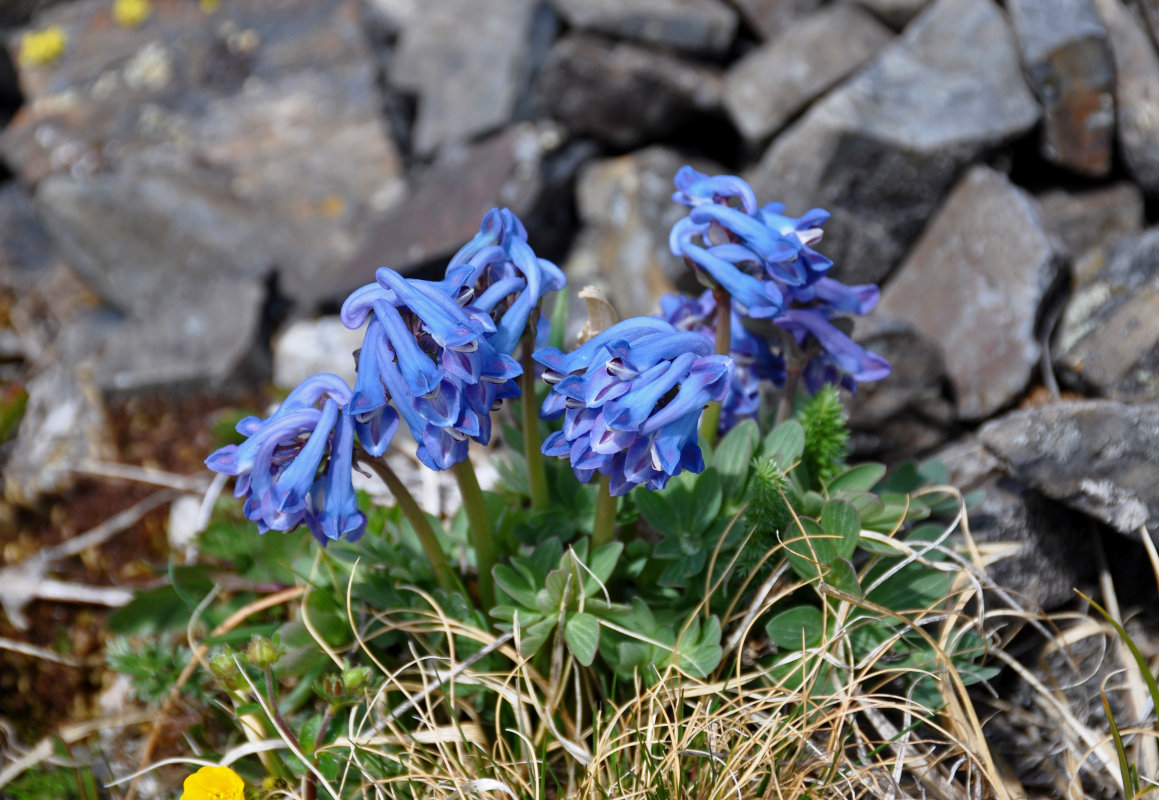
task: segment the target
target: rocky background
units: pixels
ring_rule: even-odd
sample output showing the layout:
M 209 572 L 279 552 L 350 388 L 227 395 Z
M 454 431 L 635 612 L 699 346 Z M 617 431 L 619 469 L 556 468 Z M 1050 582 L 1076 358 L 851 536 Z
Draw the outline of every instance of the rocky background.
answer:
M 742 0 L 221 0 L 155 0 L 150 15 L 134 27 L 116 22 L 110 0 L 7 0 L 0 13 L 9 58 L 0 57 L 0 381 L 0 408 L 28 407 L 0 449 L 7 523 L 20 530 L 52 498 L 69 498 L 81 463 L 134 460 L 132 442 L 152 432 L 110 421 L 110 409 L 189 408 L 190 397 L 229 397 L 272 381 L 287 387 L 316 370 L 354 369 L 349 354 L 360 343 L 331 316 L 344 296 L 385 264 L 411 274 L 437 273 L 492 205 L 508 205 L 527 222 L 536 251 L 564 266 L 574 287 L 598 284 L 624 315 L 653 313 L 658 295 L 689 286 L 685 266 L 667 253 L 667 228 L 685 212 L 670 201 L 672 175 L 681 164 L 746 176 L 762 201 L 783 200 L 794 215 L 817 205 L 833 212 L 822 247 L 845 282 L 880 282 L 884 298 L 856 335 L 894 362 L 894 374 L 851 400 L 856 455 L 888 460 L 939 455 L 963 488 L 987 490 L 970 523 L 974 535 L 1001 555 L 996 574 L 1037 605 L 1057 608 L 1094 575 L 1096 539 L 1119 566 L 1141 564 L 1140 533 L 1159 531 L 1159 0 Z M 22 35 L 54 26 L 65 32 L 68 47 L 52 64 L 19 63 Z M 188 446 L 206 417 L 190 414 L 168 436 Z

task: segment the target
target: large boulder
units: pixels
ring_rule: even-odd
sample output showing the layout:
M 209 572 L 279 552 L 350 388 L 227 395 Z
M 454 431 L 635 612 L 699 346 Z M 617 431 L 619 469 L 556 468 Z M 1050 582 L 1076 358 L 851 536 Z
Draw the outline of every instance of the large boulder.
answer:
M 1100 520 L 1122 533 L 1134 536 L 1145 528 L 1154 540 L 1159 538 L 1159 484 L 1154 480 L 1159 471 L 1159 405 L 1131 406 L 1103 399 L 1059 402 L 1009 414 L 985 424 L 978 434 L 987 448 L 995 454 L 1012 476 L 1044 494 Z
M 836 275 L 847 282 L 877 282 L 887 275 L 919 232 L 942 197 L 970 163 L 989 150 L 1031 129 L 1041 112 L 1024 80 L 1011 31 L 1001 11 L 989 0 L 939 0 L 920 15 L 868 65 L 819 101 L 797 122 L 776 138 L 750 177 L 760 197 L 783 201 L 796 214 L 818 205 L 834 214 L 826 229 L 825 252 L 838 263 Z
M 1009 0 L 1008 5 L 1027 76 L 1044 109 L 1042 153 L 1050 161 L 1087 175 L 1102 176 L 1110 171 L 1114 133 L 1114 67 L 1106 30 L 1095 11 L 1092 0 Z
M 986 167 L 975 167 L 965 176 L 930 223 L 883 294 L 879 311 L 903 318 L 940 346 L 957 398 L 959 416 L 970 421 L 984 418 L 1010 403 L 1024 390 L 1041 354 L 1036 323 L 1041 305 L 1060 279 L 1061 260 L 1057 244 L 1043 223 L 1033 198 L 1011 184 L 1005 176 Z
M 138 28 L 119 27 L 112 19 L 110 2 L 80 0 L 54 8 L 37 18 L 37 26 L 59 25 L 68 36 L 68 49 L 54 65 L 21 65 L 20 81 L 28 103 L 0 136 L 0 154 L 35 192 L 37 209 L 69 260 L 121 319 L 92 338 L 98 385 L 131 388 L 172 381 L 217 382 L 237 374 L 256 345 L 269 281 L 276 275 L 282 291 L 292 296 L 354 253 L 369 217 L 400 202 L 406 193 L 400 157 L 380 118 L 375 61 L 363 40 L 359 5 L 352 0 L 290 0 L 272 6 L 259 0 L 237 0 L 210 14 L 194 3 L 160 3 Z

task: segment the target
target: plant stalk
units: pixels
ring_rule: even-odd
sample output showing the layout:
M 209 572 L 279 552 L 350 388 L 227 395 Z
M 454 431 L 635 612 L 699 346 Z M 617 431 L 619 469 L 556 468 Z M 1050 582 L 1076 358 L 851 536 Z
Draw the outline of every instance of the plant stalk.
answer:
M 491 523 L 487 513 L 485 499 L 481 490 L 472 464 L 468 458 L 452 466 L 460 491 L 465 512 L 467 516 L 469 537 L 475 553 L 478 572 L 480 609 L 487 614 L 495 602 L 495 598 L 492 571 L 496 561 L 496 552 Z
M 731 297 L 726 290 L 719 288 L 713 290 L 714 299 L 716 306 L 715 331 L 715 350 L 718 355 L 729 355 L 731 348 Z M 722 401 L 712 401 L 707 406 L 701 417 L 700 430 L 700 435 L 705 438 L 710 446 L 715 446 L 722 409 Z
M 596 511 L 589 554 L 604 545 L 611 543 L 614 537 L 617 499 L 610 496 L 610 477 L 601 475 L 599 479 Z
M 443 590 L 453 593 L 463 593 L 463 586 L 449 564 L 437 537 L 425 513 L 391 467 L 377 459 L 365 459 L 360 461 L 378 474 L 398 503 L 415 531 L 426 556 L 433 569 L 437 583 Z
M 523 373 L 520 379 L 521 387 L 521 403 L 524 450 L 530 488 L 532 508 L 537 511 L 546 509 L 549 504 L 548 486 L 539 433 L 539 412 L 536 394 L 535 366 L 532 356 L 534 345 L 534 336 L 527 336 L 524 340 L 522 363 Z

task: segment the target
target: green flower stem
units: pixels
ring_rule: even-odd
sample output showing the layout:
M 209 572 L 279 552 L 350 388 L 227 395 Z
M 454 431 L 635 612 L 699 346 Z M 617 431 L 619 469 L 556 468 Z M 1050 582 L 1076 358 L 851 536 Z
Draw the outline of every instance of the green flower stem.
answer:
M 549 504 L 548 486 L 539 433 L 539 411 L 536 393 L 535 366 L 532 356 L 534 341 L 533 337 L 529 336 L 524 339 L 522 363 L 523 373 L 520 380 L 521 386 L 521 407 L 525 457 L 528 474 L 532 506 L 533 510 L 545 510 Z
M 415 531 L 426 556 L 432 567 L 437 583 L 444 591 L 463 594 L 463 587 L 450 565 L 425 513 L 394 471 L 385 463 L 377 459 L 367 458 L 359 461 L 376 472 L 399 504 Z
M 610 496 L 610 477 L 601 475 L 599 479 L 597 501 L 590 551 L 593 552 L 602 546 L 611 543 L 614 537 L 617 499 Z
M 496 561 L 496 553 L 491 523 L 486 508 L 485 499 L 481 490 L 473 466 L 468 458 L 452 467 L 460 492 L 464 508 L 467 516 L 469 537 L 475 553 L 478 572 L 480 609 L 485 613 L 489 612 L 495 601 L 492 571 Z
M 713 291 L 716 307 L 715 334 L 715 348 L 718 355 L 729 355 L 731 347 L 731 297 L 725 290 L 718 288 Z M 702 415 L 700 427 L 700 435 L 705 438 L 710 446 L 715 446 L 722 408 L 722 402 L 714 401 L 709 403 Z

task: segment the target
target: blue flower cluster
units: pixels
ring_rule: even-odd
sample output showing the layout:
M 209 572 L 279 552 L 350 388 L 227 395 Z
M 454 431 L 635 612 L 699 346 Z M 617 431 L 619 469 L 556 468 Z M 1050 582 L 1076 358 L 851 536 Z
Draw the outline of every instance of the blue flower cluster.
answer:
M 304 521 L 321 543 L 340 538 L 358 539 L 364 531 L 366 519 L 357 506 L 351 481 L 354 435 L 364 439 L 374 434 L 347 412 L 352 392 L 343 379 L 329 373 L 309 377 L 289 394 L 274 414 L 266 418 L 246 417 L 237 424 L 237 431 L 248 437 L 241 445 L 228 445 L 212 453 L 205 462 L 211 470 L 236 477 L 235 496 L 246 498 L 243 508 L 244 517 L 258 524 L 259 532 L 292 530 Z M 318 473 L 324 459 L 328 464 Z
M 787 358 L 785 333 L 805 355 L 800 375 L 811 392 L 825 383 L 839 384 L 854 392 L 858 382 L 881 380 L 891 371 L 886 359 L 859 346 L 833 322 L 844 315 L 869 313 L 880 297 L 874 285 L 849 286 L 826 276 L 833 263 L 812 248 L 820 239 L 829 213 L 814 208 L 798 219 L 784 215 L 785 205 L 776 202 L 758 208 L 752 188 L 737 176 L 708 176 L 686 166 L 676 174 L 674 200 L 691 208 L 687 216 L 674 225 L 670 234 L 670 250 L 684 258 L 704 283 L 731 296 L 733 352 L 740 365 L 741 379 L 724 405 L 734 412 L 721 418 L 726 428 L 753 406 L 754 378 L 784 386 Z M 668 320 L 703 330 L 712 326 L 704 298 L 666 301 L 664 313 Z
M 386 452 L 402 420 L 418 443 L 417 458 L 430 469 L 443 470 L 467 458 L 468 441 L 489 442 L 492 410 L 500 400 L 520 396 L 517 378 L 523 370 L 512 354 L 527 330 L 537 330 L 536 310 L 545 293 L 563 288 L 567 280 L 555 265 L 534 256 L 523 224 L 508 209 L 493 209 L 484 217 L 479 233 L 452 258 L 443 281 L 408 280 L 392 269 L 379 268 L 375 282 L 353 292 L 342 306 L 341 320 L 353 330 L 367 324 L 354 390 L 334 375 L 313 376 L 294 390 L 270 418 L 242 420 L 237 430 L 249 438 L 240 446 L 231 445 L 214 452 L 205 463 L 214 471 L 238 476 L 236 494 L 247 498 L 243 511 L 261 530 L 290 530 L 305 521 L 320 541 L 360 536 L 366 519 L 358 510 L 350 480 L 355 434 L 366 453 L 376 458 Z
M 543 378 L 553 388 L 542 408 L 544 418 L 564 417 L 562 430 L 553 433 L 543 442 L 543 454 L 569 459 L 577 479 L 585 483 L 596 472 L 609 477 L 610 495 L 620 496 L 641 483 L 651 489 L 663 488 L 670 477 L 686 469 L 697 473 L 705 464 L 697 441 L 697 426 L 706 403 L 725 397 L 733 377 L 732 359 L 713 354 L 714 342 L 700 332 L 679 330 L 670 323 L 654 318 L 635 318 L 616 323 L 568 354 L 552 347 L 537 349 L 533 357 L 544 367 Z

